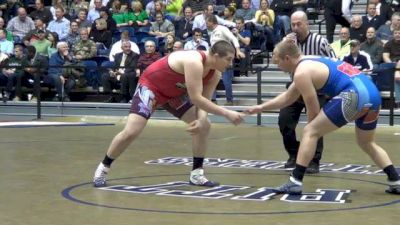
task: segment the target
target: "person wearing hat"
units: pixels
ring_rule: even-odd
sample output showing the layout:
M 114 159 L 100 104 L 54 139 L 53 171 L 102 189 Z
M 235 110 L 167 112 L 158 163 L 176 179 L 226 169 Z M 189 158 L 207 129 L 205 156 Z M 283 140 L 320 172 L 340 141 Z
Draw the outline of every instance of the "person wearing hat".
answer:
M 360 41 L 356 39 L 355 39 L 350 42 L 350 53 L 343 57 L 345 58 L 342 60 L 352 65 L 361 71 L 371 71 L 373 68 L 373 66 L 371 58 L 369 54 L 363 51 L 360 51 Z
M 36 36 L 37 34 L 37 39 L 32 42 L 32 46 L 34 46 L 36 50 L 37 53 L 44 56 L 48 57 L 48 48 L 51 47 L 51 42 L 45 38 L 46 36 L 46 32 L 43 30 L 38 30 Z

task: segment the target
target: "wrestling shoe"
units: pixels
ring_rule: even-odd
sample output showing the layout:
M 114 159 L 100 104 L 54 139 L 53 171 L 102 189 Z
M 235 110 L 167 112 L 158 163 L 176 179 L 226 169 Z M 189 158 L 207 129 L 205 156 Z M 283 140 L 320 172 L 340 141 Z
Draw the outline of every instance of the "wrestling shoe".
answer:
M 284 168 L 295 168 L 296 162 L 296 156 L 290 156 L 287 161 L 284 165 Z
M 386 193 L 395 194 L 400 194 L 400 180 L 396 181 L 389 181 L 388 183 L 388 187 L 385 191 Z
M 108 173 L 110 169 L 110 168 L 104 166 L 103 163 L 100 163 L 97 168 L 94 175 L 93 180 L 93 186 L 96 187 L 105 187 L 106 185 L 106 176 Z
M 190 179 L 189 181 L 191 185 L 201 186 L 210 187 L 214 187 L 219 185 L 219 183 L 208 180 L 204 175 L 204 170 L 201 168 L 199 168 L 192 171 L 191 171 L 190 175 Z
M 313 162 L 315 161 L 311 161 L 309 164 L 309 165 L 306 169 L 306 173 L 309 174 L 314 174 L 319 173 L 319 163 Z
M 273 189 L 275 193 L 280 194 L 285 194 L 300 195 L 302 192 L 302 183 L 291 176 L 290 175 L 289 181 L 286 183 L 280 186 Z

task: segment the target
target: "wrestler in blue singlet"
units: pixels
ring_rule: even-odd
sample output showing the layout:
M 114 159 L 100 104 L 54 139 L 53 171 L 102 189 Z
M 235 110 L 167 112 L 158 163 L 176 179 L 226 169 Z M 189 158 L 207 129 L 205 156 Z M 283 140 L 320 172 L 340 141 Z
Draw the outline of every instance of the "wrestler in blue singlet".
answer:
M 324 112 L 327 116 L 335 125 L 339 127 L 343 126 L 349 122 L 355 120 L 357 127 L 364 130 L 371 130 L 376 128 L 377 121 L 381 104 L 381 97 L 379 91 L 370 79 L 360 71 L 348 63 L 338 60 L 322 57 L 310 56 L 312 57 L 305 57 L 300 61 L 309 60 L 317 61 L 326 65 L 329 69 L 329 76 L 327 81 L 323 87 L 318 92 L 326 95 L 332 98 L 323 108 Z

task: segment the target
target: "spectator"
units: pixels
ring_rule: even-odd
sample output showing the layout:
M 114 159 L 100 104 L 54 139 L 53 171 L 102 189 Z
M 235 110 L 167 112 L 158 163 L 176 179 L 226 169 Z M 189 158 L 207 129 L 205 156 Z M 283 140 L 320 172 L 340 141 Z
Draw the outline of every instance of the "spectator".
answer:
M 156 46 L 154 41 L 150 40 L 149 40 L 145 42 L 145 52 L 140 54 L 140 56 L 138 62 L 136 71 L 136 75 L 138 76 L 152 63 L 156 61 L 161 58 L 160 54 L 157 52 L 156 51 Z
M 350 42 L 350 48 L 351 46 L 350 54 L 346 55 L 343 59 L 343 61 L 347 62 L 352 65 L 356 68 L 361 71 L 368 72 L 372 70 L 373 66 L 370 55 L 364 51 L 360 51 L 360 41 L 356 39 Z
M 42 80 L 44 84 L 51 84 L 51 80 L 49 76 L 47 75 L 48 69 L 48 58 L 39 54 L 37 54 L 36 48 L 33 46 L 28 46 L 26 47 L 27 51 L 27 60 L 28 64 L 26 68 L 25 69 L 25 74 L 27 79 L 31 79 L 34 81 L 33 85 L 34 89 L 31 101 L 36 101 L 38 97 L 39 95 L 40 97 L 40 83 Z M 28 67 L 31 66 L 33 67 Z
M 49 9 L 45 8 L 44 5 L 43 0 L 35 0 L 35 6 L 36 10 L 32 11 L 29 16 L 34 20 L 38 19 L 42 19 L 40 20 L 47 25 L 52 19 L 53 21 L 53 16 Z
M 59 38 L 61 41 L 65 41 L 67 36 L 68 36 L 68 32 L 70 27 L 70 21 L 64 17 L 64 8 L 60 7 L 57 7 L 55 12 L 56 14 L 56 19 L 50 22 L 48 26 L 48 30 L 52 32 L 56 32 L 58 34 Z
M 238 40 L 240 47 L 241 51 L 245 53 L 245 58 L 243 59 L 235 59 L 234 64 L 238 64 L 239 66 L 239 76 L 243 75 L 247 76 L 248 69 L 250 64 L 250 54 L 251 50 L 249 46 L 250 46 L 251 38 L 251 33 L 250 31 L 245 29 L 244 20 L 243 18 L 239 17 L 238 16 L 235 20 L 236 24 L 236 28 L 233 29 L 232 32 L 236 37 Z
M 109 54 L 112 42 L 112 33 L 107 28 L 107 23 L 105 19 L 101 18 L 95 21 L 95 29 L 92 29 L 90 33 L 90 39 L 94 42 L 95 42 L 97 49 L 97 55 L 101 55 L 104 56 Z
M 377 5 L 376 6 L 376 15 L 377 15 L 381 18 L 379 18 L 383 24 L 387 22 L 390 22 L 393 11 L 391 7 L 386 1 L 387 0 L 369 0 L 369 3 Z
M 6 98 L 10 98 L 13 96 L 13 101 L 20 101 L 22 98 L 22 79 L 24 72 L 22 68 L 13 68 L 13 66 L 17 67 L 26 66 L 27 62 L 24 56 L 23 52 L 23 48 L 20 44 L 15 47 L 15 55 L 12 55 L 8 58 L 4 60 L 1 64 L 3 67 L 7 66 L 10 68 L 3 68 L 0 76 L 4 77 L 6 77 L 7 83 L 5 91 Z M 4 37 L 4 32 L 2 32 Z
M 6 39 L 10 41 L 14 41 L 12 32 L 8 31 L 5 27 L 4 28 L 5 24 L 4 20 L 1 16 L 0 19 L 0 28 L 4 29 L 6 31 L 7 35 L 6 34 Z
M 261 0 L 260 3 L 260 9 L 256 11 L 255 17 L 254 19 L 256 26 L 257 29 L 262 31 L 263 33 L 264 40 L 262 44 L 261 49 L 273 49 L 274 44 L 281 38 L 279 37 L 275 37 L 274 33 L 273 26 L 275 19 L 275 14 L 273 10 L 269 8 L 268 1 L 266 0 Z
M 79 10 L 78 14 L 78 18 L 76 19 L 77 23 L 78 21 L 79 29 L 82 28 L 86 28 L 90 34 L 92 23 L 87 19 L 87 15 L 88 11 L 86 9 L 82 9 L 80 10 Z
M 350 39 L 354 40 L 355 39 L 359 40 L 360 42 L 364 42 L 365 40 L 365 36 L 366 28 L 367 28 L 364 24 L 361 16 L 359 15 L 354 15 L 353 18 L 350 29 Z
M 176 40 L 173 45 L 173 52 L 177 51 L 184 50 L 183 48 L 184 46 L 183 42 L 179 40 Z
M 371 60 L 373 64 L 373 69 L 377 69 L 379 65 L 383 61 L 382 57 L 383 53 L 383 42 L 380 40 L 376 38 L 376 33 L 375 28 L 371 27 L 367 29 L 366 36 L 366 41 L 362 43 L 361 42 L 361 47 L 360 49 L 366 52 L 371 56 Z
M 14 51 L 14 46 L 13 42 L 10 41 L 6 39 L 6 30 L 4 28 L 0 28 L 0 52 L 3 53 L 7 54 L 9 57 Z
M 182 6 L 183 8 L 190 7 L 193 11 L 194 16 L 200 15 L 203 12 L 206 5 L 212 4 L 212 1 L 208 0 L 186 0 Z
M 97 69 L 97 63 L 91 59 L 97 55 L 97 48 L 95 42 L 89 39 L 89 35 L 86 29 L 82 28 L 84 29 L 80 29 L 80 40 L 74 45 L 72 53 L 74 57 L 77 61 L 85 66 L 85 75 L 84 75 L 88 85 L 92 87 L 93 89 L 97 89 L 100 82 L 101 77 L 99 72 Z
M 82 9 L 86 10 L 86 13 L 89 9 L 89 3 L 84 0 L 73 0 L 69 9 L 69 13 L 72 19 L 76 19 L 77 18 L 80 11 Z
M 68 43 L 60 41 L 57 45 L 57 51 L 50 56 L 49 63 L 50 69 L 49 67 L 48 73 L 52 81 L 52 83 L 55 87 L 57 93 L 53 100 L 54 101 L 70 101 L 69 95 L 72 89 L 76 86 L 75 78 L 67 76 L 67 74 L 63 73 L 63 68 L 61 67 L 72 62 L 73 62 L 73 57 L 69 54 Z
M 161 1 L 156 1 L 154 4 L 154 12 L 153 12 L 149 14 L 148 13 L 150 22 L 154 22 L 156 21 L 156 17 L 157 13 L 159 13 L 163 14 L 165 20 L 173 21 L 168 17 L 166 16 L 165 11 L 165 6 L 163 2 Z
M 48 49 L 48 55 L 49 57 L 54 53 L 58 51 L 57 46 L 57 45 L 59 41 L 58 34 L 54 32 L 50 32 L 47 36 L 47 39 L 51 42 L 51 46 Z
M 23 38 L 24 37 L 25 37 L 27 33 L 35 28 L 33 20 L 29 17 L 27 17 L 27 14 L 25 8 L 21 7 L 19 8 L 18 9 L 18 16 L 17 16 L 13 18 L 8 22 L 7 29 L 8 30 L 13 34 L 15 43 L 21 43 Z
M 130 40 L 129 32 L 127 31 L 123 31 L 121 34 L 121 40 L 113 44 L 110 53 L 109 58 L 112 63 L 114 60 L 114 56 L 118 53 L 122 52 L 122 41 L 124 41 L 125 40 L 130 42 L 131 50 L 137 54 L 140 54 L 140 52 L 139 48 L 136 43 L 135 43 L 131 41 Z
M 158 38 L 162 39 L 168 35 L 169 34 L 175 35 L 175 28 L 173 24 L 168 20 L 164 20 L 164 17 L 162 13 L 157 13 L 156 16 L 156 22 L 152 22 L 151 24 L 152 24 L 150 28 L 149 34 Z
M 338 23 L 342 25 L 342 27 L 350 27 L 351 19 L 351 0 L 326 0 L 325 3 L 325 9 L 324 13 L 326 22 L 326 35 L 329 43 L 333 43 L 333 37 L 336 25 Z
M 340 39 L 336 41 L 331 44 L 332 49 L 334 50 L 336 55 L 339 59 L 343 59 L 344 56 L 350 53 L 350 37 L 349 28 L 347 27 L 342 27 L 340 30 Z
M 390 40 L 393 36 L 393 31 L 400 28 L 400 12 L 394 12 L 391 18 L 391 23 L 380 26 L 378 30 L 377 31 L 377 38 L 378 38 L 384 43 L 385 43 Z
M 167 15 L 172 16 L 170 17 L 176 18 L 182 14 L 182 7 L 184 0 L 170 0 L 166 6 L 166 11 Z
M 195 50 L 199 48 L 199 46 L 203 46 L 207 50 L 209 49 L 209 45 L 207 41 L 203 40 L 203 35 L 202 31 L 198 28 L 196 28 L 193 32 L 194 34 L 192 38 L 192 39 L 185 43 L 184 50 Z
M 392 63 L 396 64 L 395 79 L 395 92 L 396 96 L 395 96 L 397 107 L 399 107 L 400 105 L 400 29 L 397 29 L 393 31 L 393 39 L 389 40 L 384 46 L 383 57 L 383 61 L 386 63 Z
M 173 47 L 176 40 L 176 37 L 174 35 L 170 34 L 168 34 L 165 38 L 165 42 L 164 46 L 160 47 L 159 53 L 160 51 L 161 56 L 165 56 L 172 52 L 173 51 Z
M 199 15 L 197 15 L 194 19 L 192 28 L 193 30 L 197 28 L 199 28 L 204 31 L 207 29 L 206 21 L 207 17 L 213 15 L 216 17 L 218 24 L 223 25 L 227 27 L 234 27 L 235 25 L 235 23 L 233 22 L 227 21 L 213 14 L 214 10 L 214 8 L 213 4 L 207 4 L 204 8 L 203 13 Z
M 376 6 L 374 3 L 370 3 L 367 7 L 367 14 L 363 16 L 362 17 L 362 23 L 366 28 L 373 27 L 376 29 L 378 29 L 382 24 L 383 26 L 384 22 L 382 22 L 380 18 L 376 13 Z
M 95 7 L 89 10 L 87 17 L 87 20 L 92 24 L 96 19 L 100 18 L 100 10 L 102 6 L 103 8 L 102 1 L 103 0 L 94 0 L 94 5 Z
M 150 24 L 149 21 L 149 16 L 145 10 L 143 10 L 143 6 L 142 5 L 139 1 L 136 1 L 132 3 L 132 12 L 129 12 L 128 15 L 129 25 L 135 27 L 133 28 L 137 31 L 148 31 L 148 28 Z
M 52 43 L 48 40 L 46 38 L 46 33 L 42 30 L 38 30 L 37 35 L 38 39 L 37 39 L 32 42 L 32 46 L 34 46 L 36 50 L 35 49 L 35 53 L 37 53 L 47 57 L 49 57 L 48 53 L 48 49 L 51 47 Z
M 192 10 L 190 7 L 186 7 L 184 10 L 184 16 L 177 21 L 176 24 L 176 30 L 175 28 L 176 37 L 180 39 L 185 40 L 192 35 L 192 30 L 194 17 L 193 16 Z
M 109 11 L 106 7 L 101 7 L 100 11 L 100 15 L 99 19 L 101 18 L 105 20 L 106 21 L 107 29 L 112 34 L 117 31 L 117 27 L 116 22 L 111 16 L 110 12 Z M 92 25 L 92 29 L 90 30 L 94 30 L 95 29 L 97 25 L 96 24 L 96 19 L 95 21 Z
M 70 49 L 73 45 L 74 44 L 79 41 L 80 37 L 79 30 L 79 26 L 78 22 L 74 21 L 71 21 L 70 26 L 69 32 L 66 38 L 66 42 L 68 43 Z
M 115 55 L 115 66 L 113 70 L 109 71 L 102 76 L 102 84 L 104 89 L 104 93 L 111 95 L 107 101 L 108 102 L 116 102 L 115 98 L 112 94 L 112 89 L 116 89 L 120 83 L 121 87 L 121 92 L 122 96 L 121 103 L 127 103 L 131 99 L 137 86 L 138 78 L 135 71 L 136 71 L 139 55 L 131 50 L 130 42 L 126 40 L 123 40 L 121 45 L 122 49 L 122 52 Z M 126 68 L 118 68 L 120 67 L 128 67 Z
M 35 29 L 32 30 L 27 33 L 27 34 L 23 39 L 23 44 L 24 42 L 25 46 L 29 46 L 32 42 L 38 39 L 38 37 L 37 35 L 39 30 L 41 30 L 45 32 L 46 36 L 48 35 L 49 31 L 46 30 L 46 26 L 40 18 L 39 18 L 35 20 Z
M 234 22 L 234 15 L 236 11 L 236 9 L 235 8 L 231 6 L 227 6 L 224 10 L 223 15 L 223 19 L 230 22 Z
M 237 17 L 241 17 L 244 18 L 245 22 L 246 23 L 254 19 L 255 17 L 256 9 L 252 8 L 251 9 L 251 4 L 250 0 L 242 0 L 242 7 L 236 10 L 234 17 L 236 19 Z

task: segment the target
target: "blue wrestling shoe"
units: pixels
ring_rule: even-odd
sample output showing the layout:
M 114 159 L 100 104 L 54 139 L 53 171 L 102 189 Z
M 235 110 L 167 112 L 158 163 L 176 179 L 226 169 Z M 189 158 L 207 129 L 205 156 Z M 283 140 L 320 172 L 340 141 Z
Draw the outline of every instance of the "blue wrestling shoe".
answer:
M 219 186 L 219 183 L 208 180 L 204 175 L 204 170 L 201 168 L 200 168 L 193 170 L 190 174 L 190 178 L 189 182 L 191 185 L 208 187 L 212 187 Z
M 106 175 L 107 175 L 110 168 L 104 166 L 103 163 L 100 163 L 97 168 L 94 175 L 93 180 L 93 186 L 96 187 L 105 187 L 106 185 Z
M 286 183 L 272 190 L 278 194 L 285 194 L 300 195 L 302 192 L 302 183 L 291 176 L 290 175 L 289 181 Z
M 389 187 L 385 190 L 386 193 L 395 194 L 400 194 L 400 180 L 396 181 L 389 181 L 388 183 Z

